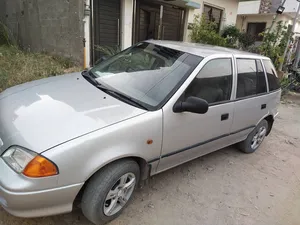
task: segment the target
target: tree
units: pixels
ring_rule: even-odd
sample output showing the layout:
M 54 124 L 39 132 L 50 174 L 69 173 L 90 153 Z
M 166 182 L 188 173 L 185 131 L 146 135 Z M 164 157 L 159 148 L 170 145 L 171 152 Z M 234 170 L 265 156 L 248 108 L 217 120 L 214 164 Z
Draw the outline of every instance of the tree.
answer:
M 279 21 L 274 29 L 272 30 L 267 29 L 266 31 L 261 34 L 263 37 L 263 41 L 259 48 L 260 54 L 267 56 L 272 59 L 274 63 L 277 70 L 279 66 L 283 59 L 283 55 L 286 47 L 290 32 L 291 32 L 283 21 Z

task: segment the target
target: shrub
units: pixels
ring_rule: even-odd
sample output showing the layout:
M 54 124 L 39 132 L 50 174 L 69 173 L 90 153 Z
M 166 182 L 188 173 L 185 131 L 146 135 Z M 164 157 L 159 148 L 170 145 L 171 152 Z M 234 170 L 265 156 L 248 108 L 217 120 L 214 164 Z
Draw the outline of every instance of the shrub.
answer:
M 8 46 L 4 45 L 0 47 L 0 92 L 4 90 L 9 87 L 30 81 L 57 75 L 72 72 L 79 71 L 82 69 L 79 67 L 75 67 L 73 63 L 69 62 L 69 59 L 63 60 L 63 57 L 53 57 L 53 56 L 41 53 L 33 53 L 21 51 L 21 50 L 14 46 Z M 73 65 L 73 67 L 69 66 Z
M 255 44 L 255 37 L 252 36 L 246 33 L 241 33 L 238 40 L 239 42 L 239 47 L 246 51 L 250 49 L 249 48 Z
M 230 25 L 224 28 L 222 33 L 222 37 L 226 39 L 227 45 L 230 47 L 237 47 L 237 42 L 241 34 L 238 28 L 237 29 L 234 25 Z
M 226 46 L 226 39 L 222 37 L 217 33 L 216 29 L 217 27 L 215 23 L 207 21 L 204 16 L 200 17 L 200 15 L 196 15 L 194 19 L 194 22 L 192 27 L 192 31 L 190 35 L 192 41 L 198 43 L 214 45 L 221 46 Z
M 0 21 L 0 45 L 3 45 L 16 46 L 16 42 L 12 35 L 10 31 L 5 24 Z

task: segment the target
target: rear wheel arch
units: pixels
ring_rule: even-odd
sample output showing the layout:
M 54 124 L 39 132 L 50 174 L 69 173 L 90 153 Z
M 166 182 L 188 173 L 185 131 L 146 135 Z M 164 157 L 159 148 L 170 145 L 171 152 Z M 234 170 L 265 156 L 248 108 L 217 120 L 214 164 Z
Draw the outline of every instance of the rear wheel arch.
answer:
M 266 136 L 268 136 L 270 133 L 272 129 L 274 121 L 274 116 L 270 114 L 271 115 L 268 115 L 261 119 L 256 125 L 256 126 L 262 122 L 264 120 L 266 120 L 268 123 L 268 128 Z
M 273 115 L 269 115 L 263 119 L 266 120 L 268 123 L 268 128 L 266 136 L 268 136 L 270 133 L 272 129 L 274 121 L 274 119 Z

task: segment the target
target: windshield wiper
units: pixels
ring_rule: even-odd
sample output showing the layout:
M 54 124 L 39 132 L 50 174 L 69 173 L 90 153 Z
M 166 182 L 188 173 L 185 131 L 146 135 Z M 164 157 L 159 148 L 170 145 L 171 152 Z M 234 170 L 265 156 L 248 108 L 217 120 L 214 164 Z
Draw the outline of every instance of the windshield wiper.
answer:
M 94 79 L 96 78 L 91 72 L 84 70 L 86 71 L 84 71 L 81 73 L 83 77 L 89 81 L 91 83 L 96 86 L 97 85 L 99 85 L 97 81 Z
M 99 84 L 96 80 L 97 84 L 96 87 L 107 93 L 113 94 L 113 95 L 126 101 L 126 102 L 131 104 L 132 105 L 136 106 L 145 110 L 148 110 L 148 108 L 147 108 L 136 100 L 118 91 L 107 87 L 101 84 Z
M 83 71 L 82 74 L 82 76 L 86 78 L 89 82 L 98 88 L 107 93 L 110 93 L 114 95 L 114 96 L 118 96 L 118 98 L 120 98 L 126 101 L 126 102 L 143 109 L 148 110 L 146 107 L 134 99 L 118 91 L 107 87 L 98 82 L 95 78 L 97 78 L 89 71 Z

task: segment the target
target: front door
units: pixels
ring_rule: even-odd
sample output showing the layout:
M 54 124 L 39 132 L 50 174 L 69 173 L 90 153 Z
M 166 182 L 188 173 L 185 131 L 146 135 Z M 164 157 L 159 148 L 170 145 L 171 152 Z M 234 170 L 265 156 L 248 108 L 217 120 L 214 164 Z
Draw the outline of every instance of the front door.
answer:
M 192 96 L 204 99 L 209 103 L 209 111 L 205 114 L 198 114 L 186 112 L 180 113 L 174 113 L 172 108 L 176 100 L 171 100 L 163 109 L 163 142 L 161 159 L 158 168 L 158 172 L 165 170 L 192 159 L 216 150 L 231 144 L 229 144 L 231 128 L 233 120 L 234 103 L 230 101 L 232 98 L 233 70 L 232 57 L 213 59 L 205 64 L 196 77 L 182 93 L 175 93 L 179 96 L 179 101 L 183 101 L 188 97 Z

